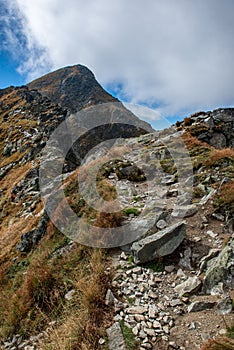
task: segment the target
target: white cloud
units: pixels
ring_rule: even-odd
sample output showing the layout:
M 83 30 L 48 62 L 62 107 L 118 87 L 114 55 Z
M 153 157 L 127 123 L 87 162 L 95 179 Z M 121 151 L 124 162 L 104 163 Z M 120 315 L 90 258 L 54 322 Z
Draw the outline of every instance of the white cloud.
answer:
M 145 1 L 139 0 L 130 1 L 123 0 L 111 1 L 105 0 L 87 1 L 75 0 L 12 0 L 11 4 L 20 9 L 21 16 L 24 20 L 23 32 L 27 39 L 27 50 L 29 55 L 20 69 L 27 72 L 30 79 L 40 75 L 47 70 L 78 63 L 88 66 L 95 74 L 100 83 L 106 86 L 122 84 L 119 95 L 135 103 L 147 103 L 148 105 L 159 106 L 160 112 L 165 115 L 181 114 L 196 110 L 213 108 L 233 104 L 234 100 L 234 43 L 233 39 L 234 27 L 233 15 L 234 11 L 234 0 L 149 0 Z

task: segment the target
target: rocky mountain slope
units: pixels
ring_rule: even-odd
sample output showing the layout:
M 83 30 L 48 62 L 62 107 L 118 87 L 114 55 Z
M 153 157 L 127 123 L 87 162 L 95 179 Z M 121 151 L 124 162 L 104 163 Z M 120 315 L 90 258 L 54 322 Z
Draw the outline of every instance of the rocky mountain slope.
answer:
M 65 67 L 41 77 L 29 83 L 28 86 L 30 90 L 37 90 L 44 96 L 48 97 L 50 100 L 67 108 L 73 113 L 78 111 L 93 104 L 97 104 L 109 102 L 115 102 L 119 101 L 105 91 L 96 80 L 92 72 L 84 66 L 80 65 L 74 65 L 76 66 Z
M 59 70 L 20 88 L 11 87 L 0 91 L 1 138 L 0 142 L 1 164 L 0 176 L 1 190 L 0 279 L 1 286 L 0 299 L 0 337 L 2 349 L 193 349 L 199 349 L 206 340 L 226 335 L 233 336 L 232 306 L 233 302 L 233 233 L 234 191 L 233 172 L 234 158 L 233 141 L 234 109 L 223 109 L 195 114 L 165 131 L 154 131 L 145 123 L 140 121 L 100 87 L 88 69 L 79 65 Z M 60 138 L 52 139 L 54 130 L 60 130 Z M 67 143 L 71 148 L 67 154 L 63 148 Z M 74 216 L 67 212 L 67 205 L 71 208 Z M 233 342 L 226 337 L 223 341 Z

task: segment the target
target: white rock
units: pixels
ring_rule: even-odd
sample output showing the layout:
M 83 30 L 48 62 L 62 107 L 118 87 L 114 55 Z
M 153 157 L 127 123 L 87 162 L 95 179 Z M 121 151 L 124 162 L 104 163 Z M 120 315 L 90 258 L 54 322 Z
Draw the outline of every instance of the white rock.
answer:
M 166 325 L 164 326 L 163 327 L 163 331 L 167 334 L 169 334 L 169 327 L 170 326 Z
M 150 290 L 148 294 L 149 297 L 153 299 L 157 299 L 158 297 L 158 295 L 152 291 Z
M 214 231 L 208 230 L 207 233 L 210 237 L 214 238 L 218 236 L 218 234 L 213 232 Z
M 137 324 L 135 327 L 133 327 L 132 331 L 135 336 L 137 336 L 139 331 L 138 328 Z
M 129 307 L 126 311 L 127 313 L 132 314 L 143 314 L 147 312 L 148 311 L 148 307 L 144 306 L 132 306 L 134 307 Z
M 160 322 L 155 320 L 153 323 L 153 328 L 157 329 L 161 329 L 162 327 L 161 328 L 161 323 Z
M 71 300 L 72 299 L 74 294 L 75 294 L 75 290 L 73 289 L 71 290 L 67 293 L 65 295 L 65 299 L 67 300 Z
M 101 345 L 105 344 L 105 339 L 104 338 L 100 338 L 98 343 Z
M 148 335 L 152 337 L 155 336 L 155 330 L 153 329 L 148 328 L 144 328 L 144 332 Z
M 149 318 L 155 318 L 156 316 L 156 311 L 155 307 L 151 306 L 149 308 Z
M 139 322 L 144 321 L 145 320 L 145 316 L 143 315 L 135 314 L 137 315 L 134 315 L 136 321 Z

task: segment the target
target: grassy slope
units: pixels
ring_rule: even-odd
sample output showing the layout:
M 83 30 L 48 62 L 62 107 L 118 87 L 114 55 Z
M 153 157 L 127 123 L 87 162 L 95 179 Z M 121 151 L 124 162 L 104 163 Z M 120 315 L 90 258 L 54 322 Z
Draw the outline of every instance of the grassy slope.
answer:
M 16 252 L 15 247 L 22 233 L 28 231 L 37 224 L 38 217 L 34 216 L 26 220 L 20 214 L 22 203 L 10 203 L 9 196 L 12 188 L 27 172 L 30 168 L 30 164 L 14 168 L 1 182 L 1 188 L 3 188 L 2 205 L 4 209 L 4 217 L 2 221 L 0 244 L 0 281 L 1 285 L 0 300 L 0 312 L 2 316 L 0 320 L 0 336 L 5 339 L 9 336 L 19 333 L 26 337 L 39 332 L 46 328 L 51 321 L 57 321 L 52 329 L 47 343 L 41 345 L 41 349 L 64 349 L 68 350 L 83 349 L 99 349 L 98 340 L 101 336 L 105 337 L 105 327 L 111 322 L 111 310 L 107 309 L 104 302 L 104 298 L 109 284 L 109 278 L 105 272 L 108 262 L 106 253 L 102 250 L 94 250 L 75 244 L 71 252 L 64 255 L 51 256 L 54 252 L 68 243 L 67 239 L 50 223 L 47 230 L 47 234 L 41 241 L 35 250 L 26 255 Z M 204 172 L 197 174 L 200 182 L 204 182 L 206 177 L 217 173 L 217 166 L 223 176 L 233 177 L 234 151 L 229 149 L 217 150 L 199 141 L 188 133 L 183 137 L 192 158 L 195 172 L 202 167 Z M 70 203 L 74 210 L 81 211 L 88 217 L 96 218 L 98 225 L 105 227 L 112 220 L 115 225 L 115 218 L 106 218 L 89 211 L 78 194 L 74 176 L 67 180 L 65 192 Z M 218 193 L 214 202 L 214 210 L 224 212 L 233 213 L 234 191 L 234 181 L 229 181 Z M 99 192 L 107 199 L 115 198 L 115 192 L 101 176 Z M 65 294 L 72 289 L 76 291 L 71 301 L 65 300 Z M 39 201 L 36 207 L 36 213 L 40 212 L 43 204 Z M 212 187 L 219 188 L 220 182 L 213 180 Z M 8 133 L 6 126 L 2 133 Z M 4 159 L 4 165 L 10 160 Z M 117 219 L 122 219 L 123 212 Z M 196 193 L 199 198 L 203 194 Z M 14 160 L 19 160 L 16 154 Z M 1 152 L 4 147 L 1 143 Z M 6 304 L 6 298 L 10 302 Z

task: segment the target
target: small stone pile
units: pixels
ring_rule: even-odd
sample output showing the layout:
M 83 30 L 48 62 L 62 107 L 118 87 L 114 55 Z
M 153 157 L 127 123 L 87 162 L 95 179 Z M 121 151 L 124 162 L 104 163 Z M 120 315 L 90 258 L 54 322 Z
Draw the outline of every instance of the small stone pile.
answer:
M 108 291 L 106 301 L 108 305 L 113 302 L 115 306 L 115 311 L 114 322 L 122 322 L 131 329 L 136 338 L 140 344 L 140 349 L 151 349 L 159 336 L 165 341 L 169 341 L 169 336 L 170 330 L 174 325 L 174 321 L 173 314 L 179 314 L 183 312 L 183 307 L 188 298 L 180 299 L 174 290 L 175 284 L 172 277 L 167 290 L 160 286 L 165 279 L 166 272 L 155 272 L 151 269 L 133 265 L 134 264 L 128 262 L 125 253 L 121 253 L 120 267 L 117 271 L 112 283 L 113 290 L 117 290 L 118 299 L 114 297 L 111 291 Z M 167 266 L 168 274 L 174 270 L 174 266 Z
M 136 266 L 131 260 L 123 251 L 121 255 L 114 257 L 115 265 L 117 265 L 115 275 L 112 282 L 112 287 L 108 291 L 106 297 L 106 304 L 114 306 L 115 314 L 113 327 L 120 330 L 119 336 L 115 334 L 115 346 L 109 350 L 124 350 L 125 348 L 122 344 L 123 334 L 122 336 L 120 325 L 124 325 L 131 329 L 140 346 L 140 350 L 151 349 L 157 349 L 157 342 L 166 342 L 170 349 L 177 349 L 184 350 L 189 348 L 177 344 L 173 336 L 176 331 L 176 324 L 179 317 L 215 308 L 215 312 L 223 315 L 232 312 L 231 300 L 229 296 L 220 295 L 218 296 L 214 294 L 209 296 L 201 294 L 202 280 L 198 275 L 197 270 L 184 271 L 174 265 L 166 265 L 163 272 L 157 272 L 150 268 L 140 266 Z M 196 322 L 185 322 L 186 332 L 200 332 L 202 337 L 204 329 Z

